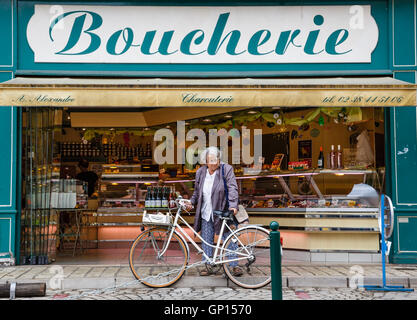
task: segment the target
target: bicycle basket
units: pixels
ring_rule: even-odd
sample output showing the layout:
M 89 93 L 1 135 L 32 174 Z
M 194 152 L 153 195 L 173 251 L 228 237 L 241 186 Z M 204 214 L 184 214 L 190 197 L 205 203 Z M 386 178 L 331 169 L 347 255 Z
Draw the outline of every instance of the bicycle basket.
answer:
M 159 212 L 156 214 L 149 214 L 145 211 L 144 210 L 142 221 L 143 224 L 162 225 L 171 225 L 172 223 L 171 215 L 168 211 L 166 215 L 165 215 L 160 212 Z

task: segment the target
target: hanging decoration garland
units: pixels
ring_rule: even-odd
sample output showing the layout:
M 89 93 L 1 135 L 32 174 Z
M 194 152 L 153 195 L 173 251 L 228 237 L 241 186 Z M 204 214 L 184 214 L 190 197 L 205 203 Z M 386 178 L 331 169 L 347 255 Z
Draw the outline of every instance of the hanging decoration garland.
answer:
M 303 131 L 308 130 L 308 124 L 312 122 L 319 116 L 317 123 L 321 126 L 325 125 L 323 114 L 329 118 L 333 118 L 336 123 L 343 123 L 347 124 L 362 120 L 362 112 L 360 107 L 318 107 L 303 116 L 291 118 L 285 116 L 280 112 L 272 112 L 267 108 L 263 108 L 256 113 L 250 114 L 246 111 L 238 112 L 234 114 L 232 119 L 225 120 L 223 115 L 211 117 L 211 123 L 204 123 L 199 119 L 195 119 L 189 120 L 189 128 L 198 128 L 204 130 L 215 129 L 220 130 L 222 129 L 229 130 L 233 128 L 240 127 L 245 124 L 249 123 L 260 126 L 265 125 L 271 128 L 278 125 L 282 129 L 286 129 L 286 126 L 291 125 L 298 126 Z M 129 133 L 134 136 L 153 136 L 157 130 L 166 128 L 167 124 L 149 128 L 136 128 L 128 129 L 124 128 L 111 130 L 107 129 L 87 129 L 83 135 L 83 139 L 90 141 L 94 139 L 97 135 L 114 137 L 120 134 L 127 138 L 126 134 Z M 170 129 L 176 135 L 176 126 L 171 124 Z
M 318 107 L 305 115 L 301 117 L 287 118 L 284 119 L 284 123 L 287 125 L 292 125 L 301 126 L 307 124 L 311 122 L 319 115 L 318 123 L 322 127 L 324 124 L 324 119 L 322 115 L 320 115 L 322 113 L 330 118 L 334 118 L 337 122 L 335 123 L 346 123 L 346 124 L 362 120 L 362 113 L 361 108 L 355 107 Z

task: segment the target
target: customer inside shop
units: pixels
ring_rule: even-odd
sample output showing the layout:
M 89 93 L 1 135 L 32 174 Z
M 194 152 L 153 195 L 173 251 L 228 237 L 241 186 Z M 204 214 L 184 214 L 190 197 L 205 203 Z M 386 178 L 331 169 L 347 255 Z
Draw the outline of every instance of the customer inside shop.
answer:
M 30 189 L 31 174 L 36 168 L 47 164 L 50 175 L 62 185 L 62 181 L 73 181 L 69 188 L 51 188 L 51 198 L 68 201 L 64 206 L 49 201 L 51 215 L 48 219 L 48 248 L 49 261 L 67 262 L 80 261 L 107 263 L 127 263 L 127 252 L 131 243 L 141 231 L 142 211 L 165 212 L 173 207 L 173 199 L 179 194 L 188 199 L 193 193 L 194 175 L 200 164 L 189 160 L 197 159 L 199 152 L 211 141 L 215 141 L 234 168 L 239 188 L 239 201 L 249 214 L 250 222 L 268 227 L 271 220 L 279 221 L 284 239 L 284 249 L 304 250 L 375 250 L 377 241 L 375 205 L 358 196 L 349 196 L 355 186 L 366 185 L 380 193 L 384 188 L 384 108 L 328 107 L 285 108 L 277 106 L 264 108 L 205 108 L 195 111 L 185 108 L 137 108 L 133 109 L 63 108 L 54 110 L 53 137 L 47 143 L 51 144 L 51 151 L 42 163 L 29 158 L 23 159 L 25 198 L 33 197 L 34 190 Z M 70 226 L 72 232 L 56 232 L 60 213 L 77 208 L 80 217 L 79 224 Z M 207 144 L 198 148 L 192 129 L 198 129 L 205 134 Z M 32 130 L 25 130 L 24 148 L 30 148 Z M 340 247 L 325 247 L 323 240 L 330 235 L 336 237 L 332 244 Z M 23 220 L 31 211 L 28 201 L 24 201 Z M 256 155 L 256 143 L 261 141 L 262 153 Z M 192 226 L 193 214 L 184 217 Z M 156 155 L 166 160 L 175 160 L 161 163 Z M 166 114 L 164 118 L 156 117 L 158 112 Z M 254 136 L 261 131 L 261 140 Z M 244 150 L 249 151 L 249 158 L 244 155 Z M 185 133 L 178 129 L 183 124 Z M 60 197 L 61 192 L 69 197 Z M 356 238 L 352 241 L 352 231 Z

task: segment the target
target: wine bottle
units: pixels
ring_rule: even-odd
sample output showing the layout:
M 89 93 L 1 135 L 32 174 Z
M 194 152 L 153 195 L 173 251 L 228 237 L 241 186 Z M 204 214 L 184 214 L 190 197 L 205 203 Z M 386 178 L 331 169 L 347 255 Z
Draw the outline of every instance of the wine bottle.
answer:
M 151 193 L 151 189 L 149 186 L 147 189 L 147 193 L 145 199 L 145 208 L 149 208 L 151 207 L 150 204 Z
M 149 206 L 150 208 L 154 208 L 155 206 L 155 197 L 154 199 L 155 193 L 153 192 L 155 192 L 154 188 L 150 188 L 150 193 Z
M 147 143 L 146 148 L 146 157 L 151 157 L 152 155 L 151 144 L 149 143 Z
M 330 160 L 329 158 L 330 162 L 330 169 L 335 169 L 336 167 L 336 153 L 334 149 L 334 145 L 331 145 Z
M 168 208 L 168 198 L 167 189 L 165 186 L 162 190 L 162 199 L 161 206 L 164 208 Z
M 169 195 L 168 202 L 169 208 L 173 208 L 175 205 L 175 200 L 173 196 L 172 187 L 169 187 Z
M 161 188 L 159 187 L 156 188 L 155 207 L 160 208 L 161 206 L 162 199 L 161 198 Z
M 320 151 L 318 159 L 318 163 L 317 164 L 318 169 L 323 169 L 324 167 L 324 161 L 323 148 L 324 147 L 320 146 Z
M 139 157 L 142 158 L 143 158 L 143 149 L 141 144 L 139 147 Z
M 69 144 L 69 156 L 72 157 L 73 155 L 73 145 L 71 141 Z
M 338 150 L 336 154 L 336 158 L 337 168 L 339 169 L 343 169 L 342 158 L 342 154 L 341 147 L 342 146 L 338 145 Z

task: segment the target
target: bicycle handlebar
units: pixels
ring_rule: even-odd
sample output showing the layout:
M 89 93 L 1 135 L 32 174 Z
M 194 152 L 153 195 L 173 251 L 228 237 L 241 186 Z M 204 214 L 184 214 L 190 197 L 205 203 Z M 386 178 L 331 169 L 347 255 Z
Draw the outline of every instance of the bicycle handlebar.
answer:
M 184 211 L 190 214 L 190 213 L 187 209 L 187 204 L 190 204 L 191 206 L 191 201 L 189 199 L 185 199 L 180 195 L 179 194 L 176 200 L 175 198 L 175 203 L 177 204 L 177 208 L 178 207 Z

